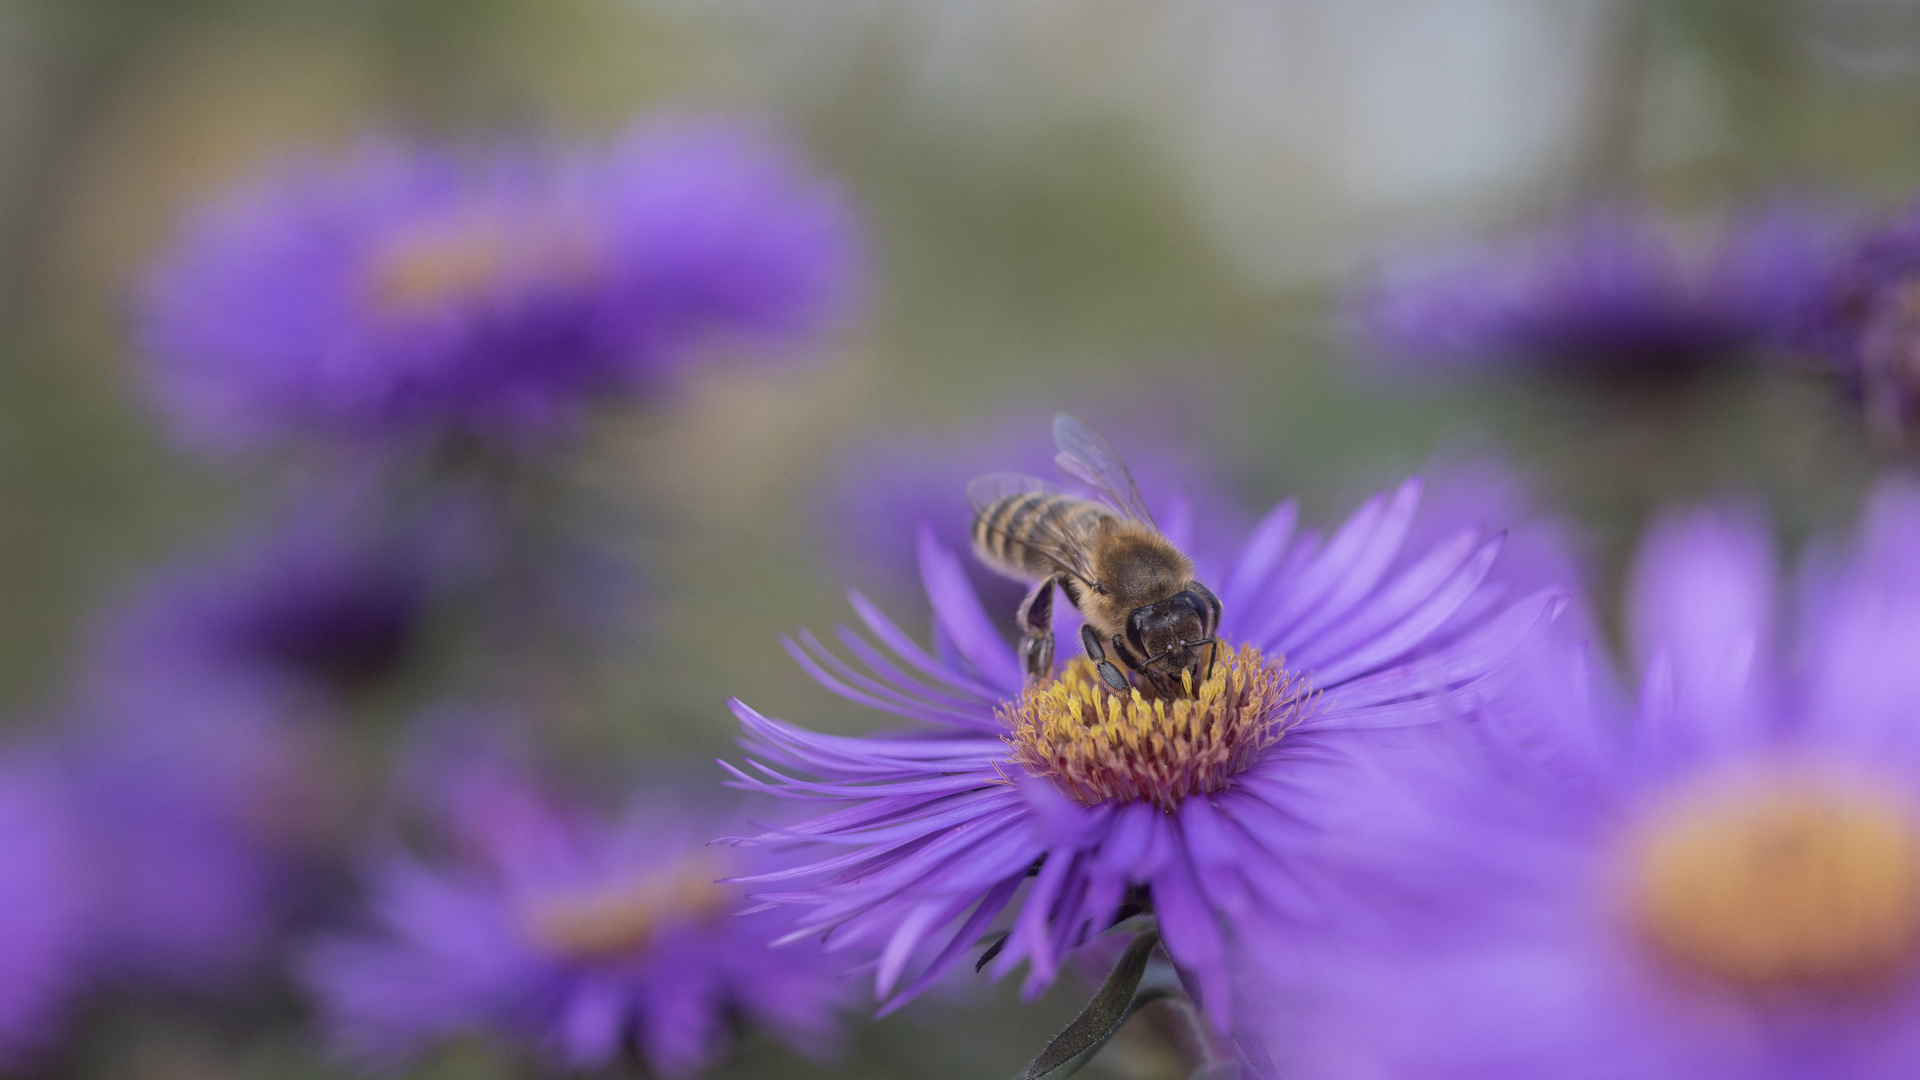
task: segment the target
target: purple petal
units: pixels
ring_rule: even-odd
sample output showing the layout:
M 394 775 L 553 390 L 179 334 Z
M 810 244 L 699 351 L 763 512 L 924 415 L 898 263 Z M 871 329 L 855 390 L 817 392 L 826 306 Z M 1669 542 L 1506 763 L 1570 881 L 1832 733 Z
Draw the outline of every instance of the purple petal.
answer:
M 569 1064 L 579 1068 L 597 1068 L 609 1062 L 620 1051 L 631 1005 L 623 988 L 607 979 L 583 979 L 573 989 L 565 1005 L 560 1022 L 560 1034 L 564 1057 Z
M 1411 525 L 1419 504 L 1422 487 L 1418 478 L 1412 478 L 1397 489 L 1378 523 L 1366 533 L 1364 540 L 1352 554 L 1345 567 L 1339 570 L 1337 583 L 1317 608 L 1281 636 L 1279 646 L 1282 652 L 1290 651 L 1294 643 L 1304 644 L 1346 614 L 1370 593 L 1390 568 Z
M 1288 500 L 1276 505 L 1257 526 L 1245 545 L 1222 591 L 1223 606 L 1236 606 L 1250 599 L 1253 591 L 1263 584 L 1288 550 L 1298 519 L 1298 503 L 1294 500 Z
M 1366 712 L 1384 705 L 1417 699 L 1468 683 L 1494 668 L 1557 612 L 1563 598 L 1558 589 L 1547 589 L 1522 600 L 1450 646 L 1398 666 L 1324 689 L 1325 710 L 1301 723 L 1301 730 L 1368 726 Z
M 1024 677 L 1013 651 L 993 626 L 958 560 L 937 542 L 931 530 L 923 527 L 918 541 L 924 584 L 938 625 L 953 646 L 990 683 L 1000 689 L 1002 698 L 1016 696 L 1024 685 Z
M 1225 969 L 1225 947 L 1216 916 L 1201 894 L 1183 857 L 1168 860 L 1153 877 L 1152 888 L 1159 928 L 1177 968 L 1197 981 L 1201 1006 L 1218 1031 L 1225 1033 L 1232 1006 L 1230 985 Z
M 863 624 L 891 651 L 925 674 L 983 701 L 990 702 L 999 700 L 1001 695 L 993 688 L 971 679 L 927 653 L 862 595 L 856 591 L 850 593 L 850 599 Z
M 1643 663 L 1660 651 L 1669 656 L 1678 706 L 1702 716 L 1723 716 L 1726 723 L 1740 722 L 1726 711 L 1752 708 L 1750 677 L 1757 659 L 1770 649 L 1775 605 L 1772 582 L 1775 573 L 1772 546 L 1763 524 L 1754 515 L 1707 512 L 1663 519 L 1651 529 L 1637 561 L 1630 589 L 1630 614 L 1634 643 Z
M 1338 685 L 1375 669 L 1426 641 L 1453 616 L 1480 585 L 1499 552 L 1500 542 L 1496 539 L 1481 547 L 1453 578 L 1440 584 L 1420 608 L 1412 612 L 1398 625 L 1377 635 L 1367 646 L 1315 671 L 1315 676 L 1330 685 Z

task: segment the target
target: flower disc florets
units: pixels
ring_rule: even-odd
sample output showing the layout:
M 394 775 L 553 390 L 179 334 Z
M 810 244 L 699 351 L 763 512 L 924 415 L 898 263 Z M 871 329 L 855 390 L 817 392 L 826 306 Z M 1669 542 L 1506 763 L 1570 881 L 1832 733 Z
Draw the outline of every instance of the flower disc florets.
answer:
M 1637 904 L 1644 932 L 1668 954 L 1708 974 L 1747 988 L 1809 988 L 1877 979 L 1911 957 L 1920 941 L 1920 826 L 1899 800 L 1877 791 L 1824 779 L 1778 777 L 1696 791 L 1672 803 L 1649 827 L 1638 854 Z
M 714 860 L 698 858 L 668 872 L 625 878 L 590 889 L 558 892 L 526 905 L 520 914 L 527 933 L 536 943 L 561 955 L 581 959 L 619 959 L 645 946 L 662 927 L 672 923 L 709 921 L 727 912 L 738 899 L 734 891 L 716 881 L 728 871 Z
M 1223 790 L 1234 776 L 1248 769 L 1301 718 L 1312 698 L 1294 675 L 1249 644 L 1223 654 L 1197 686 L 1191 673 L 1183 673 L 1185 696 L 1169 698 L 1136 686 L 1127 696 L 1110 691 L 1084 656 L 1071 659 L 1057 680 L 1028 686 L 1017 699 L 998 711 L 1011 733 L 1005 737 L 1015 761 L 1030 774 L 1046 777 L 1082 805 L 1143 800 L 1171 813 L 1189 795 Z
M 545 282 L 551 290 L 582 285 L 597 275 L 604 254 L 595 248 L 590 223 L 563 215 L 530 211 L 525 207 L 483 206 L 463 207 L 438 219 L 428 219 L 376 245 L 367 273 L 369 298 L 377 310 L 391 315 L 427 311 L 448 303 L 484 301 L 489 293 L 511 283 Z

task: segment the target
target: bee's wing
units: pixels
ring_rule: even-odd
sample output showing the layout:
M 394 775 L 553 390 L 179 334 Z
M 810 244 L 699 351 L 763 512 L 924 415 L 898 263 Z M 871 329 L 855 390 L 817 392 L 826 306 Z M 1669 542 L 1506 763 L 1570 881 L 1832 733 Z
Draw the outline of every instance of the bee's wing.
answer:
M 1053 431 L 1057 447 L 1056 462 L 1065 474 L 1093 488 L 1113 507 L 1129 517 L 1150 525 L 1156 524 L 1123 460 L 1107 439 L 1085 422 L 1065 412 L 1056 415 L 1053 422 Z
M 1085 542 L 1066 528 L 1062 514 L 1063 506 L 1055 505 L 1044 514 L 1022 521 L 1018 535 L 1011 535 L 1010 539 L 1042 554 L 1068 574 L 1090 585 L 1096 580 Z M 1017 473 L 994 473 L 977 477 L 968 484 L 967 497 L 976 519 L 993 503 L 1009 496 L 1031 492 L 1058 493 L 1056 487 L 1039 478 Z
M 1034 492 L 1057 493 L 1058 488 L 1044 480 L 1027 474 L 1011 472 L 996 472 L 975 477 L 967 486 L 967 499 L 972 510 L 978 514 L 995 502 L 1012 495 Z

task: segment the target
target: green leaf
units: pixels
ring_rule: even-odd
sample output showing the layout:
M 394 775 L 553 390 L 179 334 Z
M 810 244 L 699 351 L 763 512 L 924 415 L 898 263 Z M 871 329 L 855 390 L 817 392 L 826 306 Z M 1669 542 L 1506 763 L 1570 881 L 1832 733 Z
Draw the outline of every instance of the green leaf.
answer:
M 985 949 L 977 960 L 975 968 L 976 973 L 984 969 L 1005 947 L 1011 936 L 1011 931 L 1003 934 Z
M 1150 913 L 1135 914 L 1113 924 L 1102 934 L 1136 934 L 1157 928 L 1157 921 L 1154 915 Z
M 1038 1080 L 1047 1076 L 1066 1077 L 1080 1070 L 1139 1008 L 1172 992 L 1168 986 L 1157 984 L 1138 994 L 1153 950 L 1160 941 L 1156 930 L 1148 929 L 1135 938 L 1100 989 L 1076 1018 L 1052 1040 L 1024 1073 L 1025 1080 Z

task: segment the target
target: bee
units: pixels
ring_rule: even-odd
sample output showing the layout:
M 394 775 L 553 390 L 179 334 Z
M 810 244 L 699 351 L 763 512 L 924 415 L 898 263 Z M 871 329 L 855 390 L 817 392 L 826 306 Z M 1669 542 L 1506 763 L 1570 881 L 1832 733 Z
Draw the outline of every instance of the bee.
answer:
M 1016 625 L 1021 636 L 1020 655 L 1029 679 L 1049 676 L 1053 665 L 1052 594 L 1057 585 L 1085 618 L 1081 642 L 1105 685 L 1119 693 L 1132 687 L 1123 665 L 1164 697 L 1181 694 L 1183 671 L 1203 680 L 1212 667 L 1222 604 L 1194 575 L 1192 560 L 1159 531 L 1124 462 L 1106 439 L 1082 420 L 1062 412 L 1052 421 L 1061 472 L 1101 494 L 1098 500 L 1063 493 L 1034 478 L 1015 474 L 993 474 L 975 479 L 967 489 L 973 516 L 971 535 L 975 556 L 994 571 L 1034 585 L 1017 610 Z

